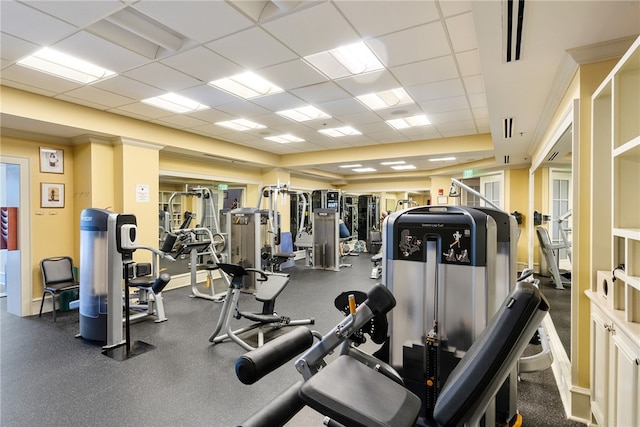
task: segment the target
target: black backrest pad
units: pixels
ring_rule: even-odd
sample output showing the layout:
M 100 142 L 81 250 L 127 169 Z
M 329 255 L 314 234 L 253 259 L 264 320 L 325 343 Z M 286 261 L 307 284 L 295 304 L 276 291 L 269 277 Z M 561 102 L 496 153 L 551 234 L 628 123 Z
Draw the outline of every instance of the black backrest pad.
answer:
M 446 383 L 439 396 L 434 411 L 434 419 L 442 426 L 458 425 L 475 407 L 483 394 L 506 362 L 511 351 L 523 338 L 527 340 L 531 338 L 522 336 L 524 330 L 528 325 L 538 310 L 545 312 L 549 309 L 548 303 L 537 287 L 528 282 L 518 282 L 494 317 L 469 349 L 463 358 L 449 376 Z
M 293 330 L 264 344 L 264 345 L 241 356 L 236 361 L 235 368 L 238 379 L 245 384 L 253 384 L 261 378 L 279 367 L 311 346 L 313 342 L 313 335 L 310 329 L 300 326 Z

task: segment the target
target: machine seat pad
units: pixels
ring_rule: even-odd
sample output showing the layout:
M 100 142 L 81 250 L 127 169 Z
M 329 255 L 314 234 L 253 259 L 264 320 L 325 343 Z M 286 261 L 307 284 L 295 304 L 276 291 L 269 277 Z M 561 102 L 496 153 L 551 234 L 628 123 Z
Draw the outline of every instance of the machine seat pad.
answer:
M 351 426 L 374 427 L 412 426 L 415 422 L 421 407 L 420 399 L 398 383 L 366 366 L 349 356 L 344 355 L 339 357 L 316 374 L 303 384 L 299 393 L 300 397 L 308 406 L 333 419 L 340 423 Z
M 258 289 L 255 295 L 256 300 L 263 302 L 266 302 L 275 300 L 289 282 L 289 274 L 283 274 L 275 273 L 273 274 L 268 274 L 268 280 L 260 282 Z
M 279 258 L 287 260 L 295 257 L 295 254 L 293 253 L 283 252 L 273 253 L 273 258 Z
M 266 314 L 247 312 L 241 312 L 240 315 L 245 318 L 252 321 L 261 323 L 265 324 L 278 322 L 281 320 L 281 316 L 276 315 L 272 314 Z
M 383 253 L 377 253 L 371 257 L 371 261 L 373 262 L 377 262 L 382 260 Z
M 130 287 L 150 287 L 154 284 L 155 280 L 155 277 L 149 276 L 140 276 L 142 277 L 138 277 L 130 279 L 127 285 Z

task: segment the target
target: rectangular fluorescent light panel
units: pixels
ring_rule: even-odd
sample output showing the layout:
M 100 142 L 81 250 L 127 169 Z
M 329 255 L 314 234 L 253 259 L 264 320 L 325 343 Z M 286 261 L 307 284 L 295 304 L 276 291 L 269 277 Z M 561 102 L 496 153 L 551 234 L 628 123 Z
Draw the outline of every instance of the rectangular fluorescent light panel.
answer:
M 382 162 L 379 164 L 387 166 L 390 165 L 398 165 L 405 164 L 405 161 L 399 160 L 401 161 L 388 161 Z
M 273 84 L 252 72 L 246 72 L 229 77 L 209 82 L 209 85 L 223 90 L 245 99 L 250 99 L 276 93 L 283 92 L 283 89 Z
M 330 118 L 331 116 L 310 105 L 293 109 L 280 111 L 275 113 L 277 114 L 295 121 L 300 122 L 324 118 Z
M 441 158 L 436 158 L 430 159 L 428 160 L 432 162 L 441 161 L 451 161 L 457 159 L 454 157 L 443 157 Z
M 338 137 L 347 136 L 360 135 L 362 133 L 350 127 L 339 127 L 341 128 L 322 129 L 318 131 L 332 137 Z
M 83 60 L 49 48 L 43 48 L 32 55 L 17 62 L 16 64 L 52 75 L 82 84 L 90 84 L 116 75 L 116 73 Z
M 358 96 L 355 98 L 372 110 L 378 110 L 413 103 L 413 100 L 403 88 L 398 88 L 390 90 Z
M 361 173 L 366 172 L 376 172 L 376 169 L 369 167 L 364 167 L 362 168 L 356 168 L 352 169 L 352 171 Z
M 190 99 L 174 93 L 168 93 L 157 97 L 149 98 L 140 101 L 146 104 L 179 114 L 184 113 L 204 110 L 210 108 L 207 106 L 199 103 Z
M 265 137 L 264 139 L 279 143 L 303 142 L 306 140 L 294 136 L 289 134 L 285 134 L 283 135 L 276 136 L 270 137 Z
M 215 123 L 216 125 L 224 127 L 235 130 L 240 131 L 252 130 L 265 128 L 266 126 L 255 123 L 245 119 L 237 119 L 229 121 L 224 121 Z
M 397 170 L 415 170 L 416 168 L 416 166 L 412 165 L 408 164 L 410 165 L 401 165 L 391 166 L 392 169 Z
M 384 69 L 384 66 L 364 42 L 359 42 L 304 57 L 307 62 L 331 79 L 335 79 Z
M 389 120 L 385 122 L 395 129 L 403 129 L 412 127 L 423 126 L 431 124 L 426 115 L 421 115 L 399 119 Z
M 360 164 L 349 164 L 347 165 L 341 165 L 338 167 L 343 168 L 357 168 L 363 166 Z

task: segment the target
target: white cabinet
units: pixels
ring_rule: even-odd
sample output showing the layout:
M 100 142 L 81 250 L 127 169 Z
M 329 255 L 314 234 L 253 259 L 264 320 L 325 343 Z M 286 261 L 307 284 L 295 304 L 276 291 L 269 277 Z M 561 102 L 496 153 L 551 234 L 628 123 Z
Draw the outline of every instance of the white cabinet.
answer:
M 171 196 L 175 194 L 174 192 L 166 191 L 159 191 L 159 212 L 166 211 L 166 222 L 160 225 L 166 232 L 179 228 L 182 221 L 182 197 L 180 194 L 176 194 L 173 198 Z M 171 205 L 169 205 L 169 201 L 171 201 Z
M 624 318 L 621 310 L 614 310 L 602 306 L 594 293 L 589 291 L 588 296 L 592 299 L 591 308 L 591 342 L 592 346 L 591 361 L 591 410 L 594 418 L 599 426 L 640 426 L 640 353 L 640 325 L 629 325 Z
M 591 301 L 591 408 L 594 420 L 601 426 L 640 426 L 640 193 L 638 189 L 640 185 L 640 36 L 592 96 L 592 189 L 591 266 L 598 272 L 587 294 Z

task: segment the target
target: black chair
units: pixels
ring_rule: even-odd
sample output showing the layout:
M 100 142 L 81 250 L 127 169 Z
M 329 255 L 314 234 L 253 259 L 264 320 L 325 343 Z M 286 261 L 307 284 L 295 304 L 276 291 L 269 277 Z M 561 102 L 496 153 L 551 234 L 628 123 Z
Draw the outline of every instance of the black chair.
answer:
M 62 292 L 79 289 L 79 284 L 74 277 L 73 268 L 73 262 L 72 257 L 64 256 L 52 257 L 40 260 L 40 267 L 42 274 L 43 286 L 44 288 L 42 296 L 39 317 L 41 317 L 45 297 L 47 293 L 51 294 L 53 307 L 53 320 L 56 321 L 56 310 L 55 295 Z

